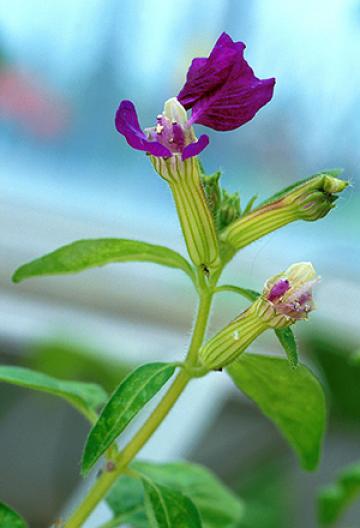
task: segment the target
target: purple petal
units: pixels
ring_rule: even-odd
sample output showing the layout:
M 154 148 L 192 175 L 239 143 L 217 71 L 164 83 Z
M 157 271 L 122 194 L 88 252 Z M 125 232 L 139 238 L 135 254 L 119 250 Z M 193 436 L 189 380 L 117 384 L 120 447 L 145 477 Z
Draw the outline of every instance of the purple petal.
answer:
M 272 98 L 275 82 L 274 78 L 262 80 L 255 77 L 251 69 L 242 57 L 242 63 L 234 67 L 234 71 L 229 77 L 225 84 L 219 90 L 208 96 L 197 101 L 194 106 L 190 122 L 204 125 L 219 131 L 227 131 L 235 129 L 249 121 L 254 117 L 258 110 L 264 106 Z
M 115 125 L 118 132 L 124 136 L 128 144 L 135 149 L 148 152 L 157 157 L 169 157 L 172 155 L 170 150 L 156 141 L 149 141 L 145 134 L 141 129 L 139 123 L 135 107 L 131 101 L 125 100 L 120 103 L 120 104 L 115 117 Z
M 178 96 L 179 102 L 187 109 L 191 108 L 195 102 L 222 85 L 226 80 L 229 75 L 238 50 L 236 46 L 240 45 L 245 49 L 245 45 L 241 43 L 234 43 L 227 33 L 223 33 L 219 38 L 216 43 L 208 58 L 195 58 L 192 62 L 187 74 L 186 82 Z
M 204 150 L 209 143 L 209 138 L 208 136 L 204 134 L 199 137 L 198 141 L 194 142 L 190 144 L 185 147 L 182 153 L 182 160 L 184 161 L 189 158 L 197 155 Z
M 277 300 L 281 297 L 289 290 L 290 286 L 289 281 L 286 279 L 280 279 L 271 289 L 267 297 L 268 300 L 272 302 Z

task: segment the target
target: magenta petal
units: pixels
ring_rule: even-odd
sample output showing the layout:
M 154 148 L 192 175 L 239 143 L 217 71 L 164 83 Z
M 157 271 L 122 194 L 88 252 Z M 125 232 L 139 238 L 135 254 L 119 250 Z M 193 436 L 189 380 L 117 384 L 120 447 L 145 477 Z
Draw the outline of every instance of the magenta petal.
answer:
M 237 51 L 236 44 L 241 44 L 245 49 L 245 45 L 241 43 L 234 43 L 227 33 L 223 33 L 219 38 L 208 58 L 195 58 L 192 62 L 187 74 L 186 82 L 178 96 L 179 102 L 187 109 L 191 108 L 198 99 L 205 96 L 210 92 L 214 90 L 225 82 L 231 70 Z
M 129 145 L 135 149 L 151 153 L 153 155 L 159 157 L 169 157 L 172 155 L 170 150 L 156 141 L 149 141 L 144 133 L 141 129 L 139 123 L 135 107 L 131 101 L 125 100 L 120 103 L 120 104 L 115 117 L 115 125 L 118 132 L 124 136 Z
M 209 143 L 209 138 L 208 136 L 204 134 L 199 137 L 198 141 L 194 142 L 190 144 L 185 147 L 182 153 L 182 160 L 184 161 L 189 158 L 197 155 L 204 150 Z
M 281 297 L 289 290 L 290 286 L 289 281 L 286 279 L 280 279 L 271 289 L 267 297 L 269 301 L 273 302 L 280 298 Z
M 216 93 L 198 101 L 194 106 L 190 122 L 204 125 L 219 131 L 229 131 L 237 128 L 249 121 L 254 117 L 258 110 L 271 100 L 273 93 L 275 82 L 274 78 L 263 80 L 254 77 L 251 81 L 239 78 L 229 81 Z

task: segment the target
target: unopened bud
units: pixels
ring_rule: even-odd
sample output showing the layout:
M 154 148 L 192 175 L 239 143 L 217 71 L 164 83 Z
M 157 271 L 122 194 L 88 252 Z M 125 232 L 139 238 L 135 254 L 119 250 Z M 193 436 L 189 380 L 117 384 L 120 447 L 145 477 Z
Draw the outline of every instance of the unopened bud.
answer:
M 324 217 L 335 205 L 336 198 L 335 193 L 340 193 L 348 186 L 348 182 L 342 180 L 336 177 L 340 171 L 330 171 L 320 173 L 306 180 L 285 189 L 260 205 L 250 213 L 243 216 L 226 228 L 221 235 L 222 242 L 231 246 L 237 250 L 248 245 L 271 232 L 284 226 L 289 223 L 297 220 L 314 221 Z
M 263 293 L 249 308 L 206 343 L 199 353 L 200 361 L 210 370 L 216 370 L 224 367 L 235 360 L 261 333 L 270 328 L 275 329 L 282 328 L 292 325 L 298 320 L 307 319 L 309 314 L 314 308 L 312 296 L 312 288 L 318 279 L 311 263 L 298 263 L 291 266 L 284 272 L 269 279 L 265 284 Z

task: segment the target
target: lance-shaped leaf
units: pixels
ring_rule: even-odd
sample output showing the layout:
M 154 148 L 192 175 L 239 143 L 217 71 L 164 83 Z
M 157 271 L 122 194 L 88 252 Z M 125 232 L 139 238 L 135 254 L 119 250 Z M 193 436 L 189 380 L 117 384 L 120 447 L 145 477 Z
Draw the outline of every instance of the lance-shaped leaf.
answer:
M 0 502 L 0 528 L 27 528 L 27 525 L 23 518 L 4 503 Z
M 289 327 L 285 327 L 287 328 L 275 329 L 275 333 L 287 355 L 289 363 L 293 367 L 297 367 L 299 360 L 297 348 L 297 344 L 292 329 Z
M 346 467 L 339 475 L 336 483 L 322 488 L 318 496 L 318 515 L 320 523 L 325 526 L 331 525 L 339 519 L 347 507 L 351 505 L 356 499 L 360 497 L 360 462 L 357 462 Z
M 85 446 L 82 462 L 82 469 L 83 475 L 87 473 L 100 457 L 111 445 L 115 440 L 150 399 L 155 395 L 174 373 L 175 365 L 161 362 L 142 365 L 130 373 L 120 384 L 115 390 L 103 409 L 98 420 L 95 424 L 90 433 Z
M 27 388 L 45 392 L 62 398 L 66 400 L 71 404 L 93 423 L 96 419 L 96 409 L 106 400 L 107 395 L 103 388 L 96 384 L 73 381 L 69 381 L 58 379 L 30 369 L 14 366 L 0 366 L 0 382 L 4 382 Z
M 151 262 L 182 270 L 194 281 L 194 274 L 191 266 L 187 260 L 178 253 L 166 247 L 127 239 L 103 238 L 105 239 L 96 239 L 80 240 L 59 248 L 52 252 L 21 266 L 13 276 L 13 281 L 17 283 L 25 279 L 38 276 L 64 274 L 80 272 L 87 269 L 111 263 L 136 261 Z
M 325 426 L 326 412 L 324 395 L 320 383 L 308 368 L 300 364 L 295 370 L 288 366 L 288 362 L 281 358 L 251 354 L 243 354 L 239 360 L 229 366 L 227 370 L 238 388 L 256 403 L 265 415 L 275 423 L 297 454 L 304 469 L 313 470 L 318 465 Z
M 233 528 L 238 525 L 244 514 L 244 506 L 242 500 L 223 484 L 213 473 L 203 466 L 186 462 L 157 463 L 137 461 L 131 465 L 131 469 L 157 483 L 180 492 L 189 497 L 199 511 L 202 523 L 204 528 Z M 116 519 L 126 519 L 128 523 L 136 528 L 143 528 L 148 526 L 144 512 L 144 494 L 139 480 L 122 475 L 118 480 L 107 497 L 107 501 Z
M 145 508 L 150 528 L 172 528 L 176 527 L 189 528 L 201 528 L 202 525 L 199 513 L 193 502 L 185 495 L 178 491 L 158 484 L 147 479 L 143 479 L 145 495 Z

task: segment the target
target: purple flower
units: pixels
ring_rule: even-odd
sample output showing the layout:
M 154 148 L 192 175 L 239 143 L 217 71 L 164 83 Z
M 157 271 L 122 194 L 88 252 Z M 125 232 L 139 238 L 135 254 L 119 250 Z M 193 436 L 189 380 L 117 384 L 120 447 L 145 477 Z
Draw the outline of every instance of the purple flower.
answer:
M 234 41 L 224 32 L 216 43 L 208 58 L 195 58 L 189 69 L 186 82 L 177 98 L 169 99 L 165 104 L 163 113 L 158 115 L 154 126 L 143 131 L 140 126 L 135 108 L 131 101 L 122 101 L 116 113 L 115 122 L 116 128 L 126 139 L 129 145 L 138 150 L 142 150 L 156 157 L 167 158 L 180 154 L 182 160 L 198 155 L 209 143 L 208 135 L 201 135 L 197 140 L 191 124 L 199 123 L 214 129 L 223 131 L 235 129 L 253 118 L 257 111 L 272 98 L 275 79 L 261 80 L 255 77 L 253 72 L 243 57 L 245 44 Z M 189 120 L 186 111 L 192 107 L 192 114 Z
M 243 56 L 245 44 L 241 42 L 235 42 L 224 32 L 219 38 L 208 58 L 197 58 L 193 60 L 188 72 L 186 82 L 178 96 L 178 100 L 187 110 L 192 108 L 192 115 L 189 123 L 196 123 L 204 125 L 219 131 L 226 131 L 235 129 L 252 119 L 258 110 L 266 104 L 272 97 L 275 82 L 274 78 L 262 80 L 257 78 Z
M 308 313 L 314 309 L 312 292 L 312 288 L 319 280 L 311 263 L 299 263 L 293 265 L 284 273 L 285 277 L 280 277 L 276 276 L 269 280 L 265 286 L 265 299 L 270 302 L 276 314 L 281 314 L 293 320 L 307 319 Z
M 186 112 L 175 97 L 165 103 L 164 113 L 157 115 L 156 125 L 143 131 L 140 127 L 135 107 L 131 101 L 126 100 L 122 101 L 116 113 L 115 122 L 116 128 L 126 139 L 129 145 L 135 149 L 144 151 L 156 157 L 168 158 L 175 154 L 180 154 L 183 161 L 198 154 L 209 144 L 209 139 L 207 135 L 201 135 L 197 141 L 192 128 L 188 123 Z

